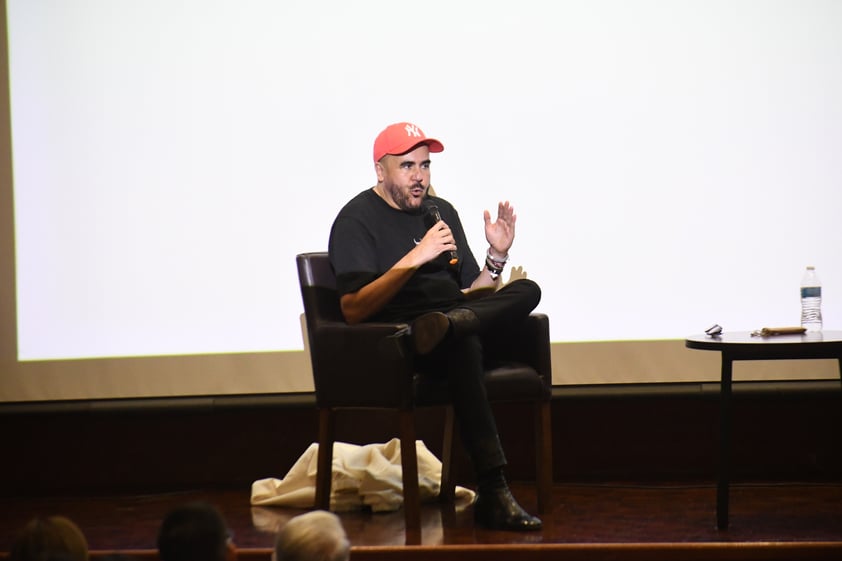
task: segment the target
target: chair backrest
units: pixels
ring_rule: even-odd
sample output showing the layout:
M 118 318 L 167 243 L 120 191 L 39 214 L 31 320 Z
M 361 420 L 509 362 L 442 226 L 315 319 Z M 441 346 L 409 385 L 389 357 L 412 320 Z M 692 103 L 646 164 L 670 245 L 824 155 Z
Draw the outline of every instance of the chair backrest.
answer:
M 300 285 L 308 329 L 315 328 L 320 321 L 344 321 L 339 304 L 339 299 L 336 289 L 336 279 L 327 252 L 312 252 L 310 253 L 303 253 L 296 256 Z
M 385 357 L 378 354 L 378 343 L 397 330 L 398 326 L 387 324 L 364 324 L 349 326 L 342 315 L 336 285 L 336 279 L 326 252 L 313 252 L 296 255 L 317 401 L 320 406 L 407 406 L 411 400 L 411 368 L 407 358 L 400 356 Z

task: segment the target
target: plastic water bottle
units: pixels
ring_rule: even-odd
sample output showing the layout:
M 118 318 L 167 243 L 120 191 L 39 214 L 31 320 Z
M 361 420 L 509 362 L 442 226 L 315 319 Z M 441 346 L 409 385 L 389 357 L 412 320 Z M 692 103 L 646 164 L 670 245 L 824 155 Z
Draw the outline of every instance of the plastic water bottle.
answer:
M 815 270 L 815 266 L 808 266 L 802 279 L 800 291 L 801 295 L 801 325 L 809 331 L 822 331 L 821 299 L 821 284 Z

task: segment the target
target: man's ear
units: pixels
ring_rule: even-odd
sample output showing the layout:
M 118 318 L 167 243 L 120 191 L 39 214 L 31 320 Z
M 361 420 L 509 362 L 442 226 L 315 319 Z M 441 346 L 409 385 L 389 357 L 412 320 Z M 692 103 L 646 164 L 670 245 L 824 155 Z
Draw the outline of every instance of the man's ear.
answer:
M 384 179 L 384 172 L 383 165 L 378 161 L 379 162 L 375 162 L 375 170 L 378 182 L 378 183 L 382 183 Z

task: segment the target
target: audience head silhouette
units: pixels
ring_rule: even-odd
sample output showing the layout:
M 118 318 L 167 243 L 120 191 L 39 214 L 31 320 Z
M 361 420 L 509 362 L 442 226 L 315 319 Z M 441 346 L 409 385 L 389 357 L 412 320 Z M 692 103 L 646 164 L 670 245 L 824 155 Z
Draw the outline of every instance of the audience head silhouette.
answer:
M 294 517 L 279 531 L 276 541 L 273 561 L 347 561 L 350 556 L 350 544 L 340 520 L 335 514 L 322 510 L 316 510 Z
M 33 518 L 19 533 L 13 544 L 9 554 L 10 561 L 89 561 L 89 554 L 87 541 L 83 533 L 74 522 L 64 516 L 53 516 L 46 518 Z
M 157 542 L 159 554 L 162 561 L 234 561 L 236 557 L 236 550 L 226 523 L 218 509 L 211 505 L 200 502 L 194 502 L 175 508 L 166 515 L 160 527 Z

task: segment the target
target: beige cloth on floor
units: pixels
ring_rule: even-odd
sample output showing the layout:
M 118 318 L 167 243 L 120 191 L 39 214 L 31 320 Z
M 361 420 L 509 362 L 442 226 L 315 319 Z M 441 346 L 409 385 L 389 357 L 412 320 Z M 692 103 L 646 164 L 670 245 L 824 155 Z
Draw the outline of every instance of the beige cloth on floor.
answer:
M 349 511 L 367 506 L 376 512 L 399 510 L 403 502 L 400 442 L 397 438 L 383 444 L 356 445 L 340 442 L 334 443 L 331 491 L 331 511 Z M 252 485 L 251 504 L 257 506 L 282 506 L 296 508 L 312 508 L 315 502 L 315 485 L 317 466 L 318 444 L 313 442 L 292 467 L 283 479 L 268 478 L 255 481 Z M 422 501 L 436 499 L 439 493 L 441 476 L 441 463 L 426 447 L 422 441 L 418 440 L 416 446 L 418 465 L 420 497 Z M 472 502 L 475 492 L 462 487 L 456 487 L 456 498 L 460 501 Z

